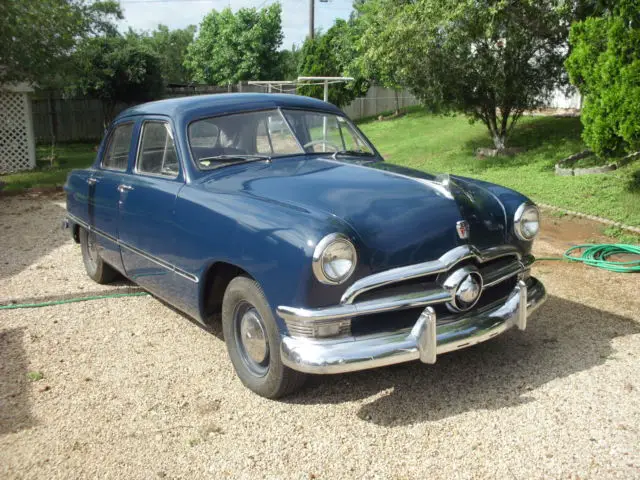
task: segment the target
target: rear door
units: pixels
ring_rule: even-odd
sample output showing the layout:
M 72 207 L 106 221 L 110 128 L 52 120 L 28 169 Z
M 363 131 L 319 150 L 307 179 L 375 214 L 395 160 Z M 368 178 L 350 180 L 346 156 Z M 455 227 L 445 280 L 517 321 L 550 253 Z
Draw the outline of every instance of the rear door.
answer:
M 180 291 L 182 283 L 192 287 L 193 280 L 184 272 L 176 271 L 175 264 L 179 261 L 176 254 L 178 238 L 174 220 L 175 204 L 178 193 L 184 184 L 184 178 L 174 141 L 173 129 L 168 119 L 161 117 L 150 117 L 142 121 L 134 167 L 122 189 L 120 212 L 119 238 L 121 243 L 123 263 L 128 277 L 157 295 L 179 305 Z
M 126 182 L 127 171 L 134 147 L 134 121 L 124 120 L 112 126 L 101 161 L 88 180 L 90 187 L 89 191 L 88 214 L 89 224 L 93 227 L 103 260 L 119 270 L 124 271 L 118 240 L 119 232 L 119 210 L 121 195 L 120 185 Z

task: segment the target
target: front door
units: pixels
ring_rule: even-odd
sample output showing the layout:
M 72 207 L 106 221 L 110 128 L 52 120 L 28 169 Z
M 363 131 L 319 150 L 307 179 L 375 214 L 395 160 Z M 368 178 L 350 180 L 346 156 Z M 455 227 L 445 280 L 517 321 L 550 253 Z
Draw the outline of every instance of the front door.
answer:
M 133 137 L 134 123 L 130 121 L 124 121 L 114 127 L 109 136 L 101 162 L 97 167 L 90 179 L 88 218 L 89 223 L 95 232 L 97 241 L 100 248 L 100 254 L 104 261 L 120 271 L 124 271 L 118 242 L 119 228 L 119 211 L 121 195 L 120 185 L 125 181 L 131 151 L 133 147 Z
M 184 183 L 170 125 L 167 121 L 159 119 L 146 119 L 141 126 L 139 146 L 133 172 L 127 178 L 122 187 L 123 192 L 121 197 L 119 234 L 123 261 L 127 276 L 140 285 L 162 298 L 171 299 L 174 304 L 182 295 L 176 290 L 183 281 L 190 281 L 175 269 L 177 243 L 174 218 L 174 209 L 177 196 Z

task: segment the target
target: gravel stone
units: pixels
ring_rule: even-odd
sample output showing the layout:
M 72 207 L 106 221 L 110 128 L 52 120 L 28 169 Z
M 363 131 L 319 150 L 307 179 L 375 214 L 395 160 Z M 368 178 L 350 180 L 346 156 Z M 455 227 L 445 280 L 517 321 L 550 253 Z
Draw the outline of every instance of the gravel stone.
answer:
M 403 478 L 458 479 L 497 478 L 629 479 L 640 478 L 640 276 L 610 273 L 572 263 L 539 262 L 533 272 L 546 283 L 550 300 L 532 317 L 526 332 L 510 331 L 487 343 L 439 357 L 435 366 L 414 363 L 337 376 L 316 376 L 301 393 L 277 402 L 258 397 L 242 386 L 231 367 L 219 327 L 207 332 L 150 296 L 76 303 L 37 309 L 0 311 L 0 479 L 46 479 L 89 478 L 128 479 L 268 478 L 273 479 Z M 63 197 L 0 197 L 0 298 L 3 302 L 63 295 L 82 296 L 115 288 L 92 283 L 85 274 L 79 248 L 58 228 L 65 209 Z M 568 245 L 543 231 L 535 253 L 546 256 L 560 254 Z M 26 373 L 40 371 L 47 382 L 29 382 Z M 132 286 L 123 281 L 114 287 L 125 290 Z

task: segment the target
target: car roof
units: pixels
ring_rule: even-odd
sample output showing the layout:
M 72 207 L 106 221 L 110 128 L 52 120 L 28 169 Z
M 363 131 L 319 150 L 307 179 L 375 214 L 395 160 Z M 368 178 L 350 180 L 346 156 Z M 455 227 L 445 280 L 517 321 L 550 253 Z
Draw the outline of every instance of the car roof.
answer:
M 192 119 L 229 113 L 234 113 L 275 108 L 303 108 L 326 111 L 334 113 L 342 113 L 338 108 L 331 104 L 312 98 L 304 96 L 287 94 L 237 93 L 223 94 L 199 95 L 162 100 L 142 104 L 126 109 L 117 116 L 116 120 L 137 115 L 162 115 L 191 121 Z

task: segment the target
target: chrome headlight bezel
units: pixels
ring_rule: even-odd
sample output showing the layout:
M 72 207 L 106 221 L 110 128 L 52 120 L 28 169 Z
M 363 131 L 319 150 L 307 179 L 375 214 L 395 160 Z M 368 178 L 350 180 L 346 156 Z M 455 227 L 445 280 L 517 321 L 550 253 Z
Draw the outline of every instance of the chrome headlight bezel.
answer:
M 540 229 L 540 216 L 539 209 L 533 203 L 525 202 L 519 206 L 514 215 L 514 231 L 517 237 L 521 240 L 529 242 L 533 241 L 539 233 Z M 535 213 L 538 226 L 536 232 L 528 237 L 524 229 L 525 217 L 531 213 Z
M 328 285 L 340 285 L 348 280 L 355 270 L 358 261 L 357 252 L 354 245 L 344 234 L 338 233 L 332 233 L 324 237 L 315 247 L 312 260 L 312 268 L 315 276 L 319 282 Z M 349 250 L 352 259 L 350 268 L 340 277 L 336 277 L 327 272 L 326 263 L 326 254 L 330 252 L 332 248 L 346 248 Z

